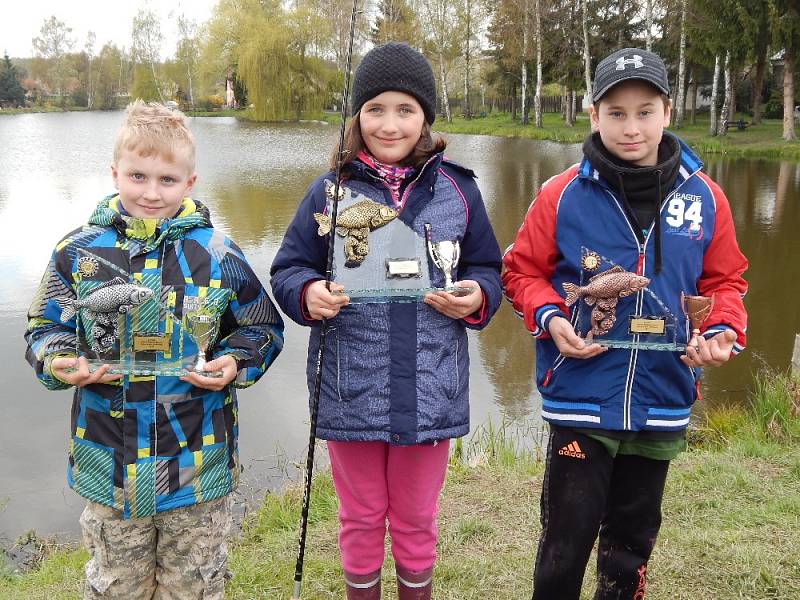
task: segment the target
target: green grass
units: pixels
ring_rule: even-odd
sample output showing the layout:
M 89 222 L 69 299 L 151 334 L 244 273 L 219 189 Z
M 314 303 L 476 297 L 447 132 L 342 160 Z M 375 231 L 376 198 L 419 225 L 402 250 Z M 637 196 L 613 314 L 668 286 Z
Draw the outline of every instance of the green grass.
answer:
M 248 109 L 242 109 L 220 108 L 220 109 L 208 111 L 199 109 L 193 110 L 188 109 L 183 112 L 187 115 L 185 116 L 196 117 L 231 117 L 242 118 Z
M 709 114 L 698 115 L 696 125 L 688 124 L 688 118 L 681 130 L 671 129 L 701 154 L 721 154 L 739 157 L 755 157 L 800 160 L 800 141 L 786 142 L 782 140 L 782 121 L 774 119 L 764 120 L 761 124 L 739 131 L 732 127 L 725 136 L 712 137 L 708 135 Z M 448 123 L 440 116 L 433 125 L 435 130 L 444 133 L 480 134 L 578 143 L 583 141 L 590 129 L 588 115 L 580 113 L 574 126 L 567 127 L 558 113 L 543 113 L 543 128 L 534 127 L 531 114 L 531 122 L 523 127 L 518 121 L 512 121 L 510 113 L 494 113 L 484 117 L 474 117 L 468 120 L 456 115 L 452 123 Z M 745 114 L 736 117 L 749 122 L 751 118 Z
M 785 600 L 800 598 L 800 405 L 799 381 L 786 373 L 759 374 L 749 410 L 715 409 L 693 434 L 690 449 L 671 464 L 664 501 L 664 521 L 649 569 L 648 597 L 656 599 Z M 469 440 L 455 444 L 439 509 L 440 538 L 435 583 L 436 600 L 517 600 L 530 595 L 532 567 L 539 533 L 539 498 L 543 473 L 539 443 L 531 429 L 505 424 L 480 427 Z M 229 566 L 234 574 L 225 591 L 228 599 L 289 599 L 292 585 L 301 492 L 295 485 L 281 494 L 267 494 L 261 508 L 246 519 L 240 537 L 233 543 Z M 303 584 L 303 599 L 340 599 L 344 596 L 337 547 L 337 501 L 329 474 L 321 473 L 315 479 Z M 37 569 L 25 574 L 0 573 L 0 598 L 57 600 L 79 598 L 84 554 L 82 550 L 49 548 Z M 388 544 L 384 573 L 385 599 L 396 599 Z M 582 599 L 591 599 L 594 582 L 594 556 L 585 577 Z
M 85 107 L 68 106 L 64 107 L 48 104 L 44 105 L 39 105 L 23 108 L 5 108 L 0 111 L 0 116 L 5 115 L 11 115 L 33 113 L 68 112 L 84 112 L 90 110 Z

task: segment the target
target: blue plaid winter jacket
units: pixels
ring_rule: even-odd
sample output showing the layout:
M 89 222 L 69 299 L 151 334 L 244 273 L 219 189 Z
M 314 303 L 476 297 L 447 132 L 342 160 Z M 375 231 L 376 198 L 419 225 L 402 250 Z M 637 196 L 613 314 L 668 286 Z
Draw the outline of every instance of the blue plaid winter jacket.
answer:
M 175 376 L 126 376 L 116 384 L 94 384 L 75 390 L 71 418 L 71 440 L 67 475 L 70 487 L 89 500 L 123 510 L 124 517 L 140 517 L 225 496 L 236 487 L 239 471 L 237 443 L 238 427 L 235 388 L 247 387 L 259 379 L 283 348 L 283 321 L 238 247 L 211 224 L 207 207 L 187 197 L 178 215 L 169 220 L 143 220 L 121 214 L 117 195 L 102 200 L 87 224 L 65 236 L 56 247 L 28 313 L 27 343 L 27 359 L 46 388 L 56 390 L 70 387 L 52 376 L 48 365 L 55 356 L 74 356 L 85 330 L 76 325 L 76 316 L 63 322 L 62 299 L 83 299 L 104 282 L 126 273 L 128 281 L 153 289 L 150 309 L 143 304 L 136 319 L 152 319 L 151 329 L 171 341 L 183 340 L 184 308 L 200 298 L 210 299 L 221 325 L 211 355 L 233 354 L 239 369 L 236 380 L 219 392 L 197 388 Z M 130 328 L 131 314 L 120 318 Z

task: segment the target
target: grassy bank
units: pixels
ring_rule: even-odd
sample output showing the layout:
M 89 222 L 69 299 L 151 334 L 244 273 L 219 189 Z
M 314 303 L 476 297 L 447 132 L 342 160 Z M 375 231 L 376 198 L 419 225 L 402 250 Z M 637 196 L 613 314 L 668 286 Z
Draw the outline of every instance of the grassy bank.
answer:
M 89 109 L 85 107 L 78 107 L 74 106 L 62 107 L 46 104 L 48 105 L 19 108 L 3 108 L 0 112 L 0 116 L 5 115 L 10 115 L 36 113 L 85 112 L 89 111 Z
M 750 411 L 721 410 L 712 414 L 692 434 L 690 450 L 672 463 L 664 503 L 664 522 L 649 570 L 649 599 L 788 600 L 800 597 L 800 389 L 791 377 L 773 374 L 759 377 Z M 536 444 L 521 444 L 531 433 L 481 428 L 470 443 L 456 446 L 440 505 L 440 539 L 435 592 L 436 600 L 516 600 L 529 596 L 531 572 L 539 530 L 539 496 L 543 470 Z M 267 495 L 262 508 L 245 521 L 241 537 L 234 543 L 229 565 L 234 574 L 226 589 L 228 599 L 288 599 L 293 576 L 300 491 L 294 487 L 281 495 Z M 336 543 L 336 499 L 330 478 L 322 473 L 315 483 L 304 583 L 303 599 L 343 599 Z M 45 557 L 38 568 L 26 574 L 0 576 L 0 598 L 57 600 L 79 598 L 83 550 L 57 551 Z M 391 560 L 384 566 L 385 598 L 394 599 Z M 594 574 L 593 557 L 587 574 L 583 598 L 591 598 Z
M 800 160 L 800 141 L 786 142 L 782 140 L 782 122 L 778 120 L 764 120 L 760 125 L 746 127 L 742 132 L 732 127 L 726 136 L 710 137 L 708 133 L 709 117 L 705 114 L 698 116 L 696 125 L 686 124 L 681 130 L 672 129 L 701 154 L 723 154 L 731 156 L 755 158 L 775 158 L 793 160 Z M 509 113 L 497 113 L 482 117 L 477 117 L 467 120 L 455 115 L 452 123 L 448 123 L 441 117 L 436 120 L 434 129 L 443 133 L 458 133 L 492 135 L 578 143 L 583 141 L 590 129 L 588 116 L 584 113 L 579 115 L 576 124 L 567 128 L 559 114 L 547 113 L 543 114 L 543 128 L 537 128 L 531 123 L 524 126 L 517 121 L 513 121 Z M 745 122 L 751 120 L 745 115 L 739 115 Z

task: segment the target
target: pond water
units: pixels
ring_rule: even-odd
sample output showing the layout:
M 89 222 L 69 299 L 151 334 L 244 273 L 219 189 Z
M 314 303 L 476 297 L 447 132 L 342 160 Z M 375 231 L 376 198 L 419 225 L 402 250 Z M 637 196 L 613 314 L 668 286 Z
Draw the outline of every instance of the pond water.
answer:
M 54 244 L 62 235 L 84 222 L 99 199 L 113 190 L 110 169 L 113 138 L 122 116 L 121 112 L 14 115 L 0 118 L 0 360 L 0 546 L 31 528 L 42 534 L 74 537 L 83 500 L 66 487 L 65 469 L 71 392 L 46 392 L 24 359 L 25 314 Z M 707 373 L 704 380 L 705 402 L 744 402 L 753 371 L 765 365 L 780 369 L 788 366 L 795 332 L 800 332 L 800 282 L 797 266 L 800 254 L 800 167 L 797 163 L 713 158 L 707 161 L 707 172 L 723 186 L 730 200 L 740 243 L 752 266 L 746 275 L 751 287 L 746 302 L 750 314 L 749 349 L 733 363 Z M 339 128 L 317 124 L 276 126 L 244 123 L 231 118 L 191 118 L 198 149 L 196 196 L 210 206 L 214 223 L 239 243 L 266 286 L 269 266 L 306 185 L 324 169 Z M 307 330 L 287 320 L 285 351 L 260 383 L 240 394 L 240 444 L 246 498 L 257 498 L 295 474 L 295 464 L 303 460 L 308 433 L 307 396 L 304 377 Z M 546 179 L 579 160 L 581 146 L 485 136 L 449 135 L 448 156 L 474 169 L 501 247 L 510 245 L 535 191 Z M 498 423 L 504 416 L 536 423 L 540 399 L 533 385 L 533 344 L 520 322 L 505 305 L 484 332 L 470 333 L 472 418 L 473 430 L 490 419 Z

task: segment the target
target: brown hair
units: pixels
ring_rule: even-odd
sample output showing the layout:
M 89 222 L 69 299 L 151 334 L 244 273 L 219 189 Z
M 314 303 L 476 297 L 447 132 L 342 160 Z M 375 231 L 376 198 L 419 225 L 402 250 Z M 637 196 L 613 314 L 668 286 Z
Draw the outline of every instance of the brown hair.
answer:
M 174 162 L 176 154 L 187 160 L 190 172 L 194 172 L 195 160 L 195 148 L 193 138 L 188 128 L 184 114 L 158 103 L 146 103 L 138 99 L 127 106 L 125 119 L 117 133 L 113 153 L 113 162 L 117 164 L 123 151 L 136 151 L 142 157 L 157 155 Z
M 401 165 L 406 166 L 421 167 L 429 159 L 432 154 L 443 151 L 447 145 L 446 141 L 439 133 L 433 133 L 429 124 L 425 120 L 423 124 L 420 137 L 416 145 L 410 154 L 402 160 Z M 359 152 L 363 150 L 368 152 L 360 128 L 359 112 L 345 125 L 344 145 L 345 153 L 342 160 L 342 167 L 345 172 L 347 165 L 357 158 Z M 338 155 L 338 142 L 331 153 L 330 162 L 330 168 L 335 171 Z
M 659 92 L 659 97 L 661 98 L 665 111 L 672 106 L 672 102 L 670 97 L 666 94 Z M 604 101 L 605 95 L 598 100 L 592 103 L 597 106 Z M 656 90 L 655 86 L 651 86 Z

